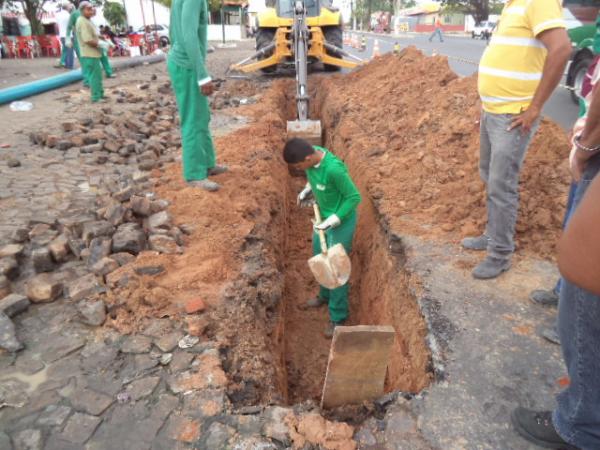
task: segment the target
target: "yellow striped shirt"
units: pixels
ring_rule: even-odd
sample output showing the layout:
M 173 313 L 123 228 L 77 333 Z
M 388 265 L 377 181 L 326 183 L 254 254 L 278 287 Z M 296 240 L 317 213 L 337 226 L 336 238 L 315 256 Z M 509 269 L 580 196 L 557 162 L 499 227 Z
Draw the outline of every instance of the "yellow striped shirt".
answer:
M 480 61 L 478 80 L 478 88 L 484 110 L 496 114 L 518 114 L 529 106 L 541 79 L 547 53 L 546 47 L 536 37 L 544 31 L 555 28 L 565 28 L 560 0 L 509 0 L 505 6 L 499 21 L 498 27 Z

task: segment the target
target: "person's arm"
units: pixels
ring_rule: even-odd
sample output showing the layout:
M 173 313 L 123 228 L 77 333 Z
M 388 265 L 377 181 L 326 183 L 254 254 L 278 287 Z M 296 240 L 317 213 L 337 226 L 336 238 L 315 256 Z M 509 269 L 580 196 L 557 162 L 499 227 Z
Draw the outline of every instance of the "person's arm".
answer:
M 342 202 L 338 209 L 335 213 L 342 222 L 352 214 L 361 201 L 361 195 L 350 176 L 345 168 L 336 168 L 330 175 L 333 183 L 340 193 L 343 198 Z
M 588 291 L 600 296 L 600 232 L 600 176 L 596 176 L 573 215 L 558 245 L 558 264 L 562 276 L 574 284 Z
M 600 146 L 600 95 L 598 90 L 594 88 L 592 101 L 589 107 L 586 121 L 583 130 L 579 136 L 574 137 L 582 147 L 591 149 Z M 570 167 L 572 175 L 575 181 L 579 181 L 581 178 L 588 160 L 600 152 L 600 150 L 590 151 L 576 149 L 572 154 L 570 160 Z
M 203 1 L 193 0 L 184 1 L 181 13 L 181 28 L 183 35 L 183 46 L 188 57 L 194 66 L 197 77 L 198 85 L 202 86 L 211 82 L 212 80 L 205 66 L 203 47 L 207 44 L 198 39 L 199 18 L 203 8 Z
M 78 29 L 79 27 L 79 32 L 82 42 L 92 47 L 96 48 L 99 46 L 99 42 L 98 37 L 94 30 L 93 25 L 83 22 L 77 24 Z
M 521 127 L 524 134 L 529 133 L 534 122 L 540 115 L 543 107 L 558 85 L 563 75 L 565 67 L 569 59 L 572 50 L 570 41 L 564 28 L 554 28 L 542 32 L 537 38 L 541 41 L 546 48 L 548 53 L 543 70 L 541 81 L 537 88 L 532 101 L 528 109 L 514 119 L 511 125 L 511 129 Z

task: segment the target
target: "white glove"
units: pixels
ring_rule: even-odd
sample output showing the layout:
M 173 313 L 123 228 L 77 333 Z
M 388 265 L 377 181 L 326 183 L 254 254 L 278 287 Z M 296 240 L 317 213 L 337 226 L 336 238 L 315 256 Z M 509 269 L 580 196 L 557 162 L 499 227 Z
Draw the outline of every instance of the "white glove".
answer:
M 312 190 L 309 184 L 307 184 L 304 189 L 300 192 L 297 198 L 297 205 L 301 206 L 302 207 L 307 207 L 312 206 L 313 203 L 314 205 L 314 198 L 312 198 Z
M 338 216 L 334 214 L 330 216 L 324 221 L 319 224 L 314 224 L 314 229 L 317 231 L 321 230 L 325 231 L 331 228 L 335 228 L 341 224 L 341 222 Z
M 98 47 L 102 50 L 107 51 L 110 47 L 110 46 L 108 42 L 103 40 L 99 40 L 98 45 Z
M 73 47 L 73 43 L 71 37 L 66 37 L 65 41 L 65 45 L 67 48 L 71 48 Z

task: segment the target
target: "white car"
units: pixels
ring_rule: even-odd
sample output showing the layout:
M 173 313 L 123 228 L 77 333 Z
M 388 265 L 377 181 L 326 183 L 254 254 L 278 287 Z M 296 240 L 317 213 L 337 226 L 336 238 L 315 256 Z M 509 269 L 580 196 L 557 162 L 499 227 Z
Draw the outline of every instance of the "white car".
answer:
M 169 34 L 169 30 L 168 26 L 160 24 L 155 25 L 153 24 L 148 24 L 145 29 L 143 26 L 138 29 L 136 33 L 142 34 L 146 33 L 146 28 L 150 34 L 150 40 L 152 40 L 155 32 L 158 34 L 161 47 L 167 47 L 170 43 Z
M 472 31 L 472 38 L 488 39 L 491 37 L 492 33 L 496 26 L 496 22 L 488 21 L 484 21 L 477 23 Z

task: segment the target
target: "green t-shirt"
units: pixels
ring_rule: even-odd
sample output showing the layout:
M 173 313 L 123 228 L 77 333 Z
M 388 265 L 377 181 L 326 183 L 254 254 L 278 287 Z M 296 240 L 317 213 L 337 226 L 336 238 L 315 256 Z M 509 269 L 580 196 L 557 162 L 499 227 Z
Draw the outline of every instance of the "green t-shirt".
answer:
M 325 154 L 318 167 L 313 167 L 306 170 L 307 177 L 314 196 L 321 212 L 322 218 L 325 219 L 334 214 L 343 222 L 352 216 L 361 200 L 360 194 L 350 176 L 344 163 L 326 149 L 315 146 L 314 148 L 325 153 Z
M 207 52 L 207 41 L 208 11 L 207 0 L 173 0 L 171 7 L 170 30 L 170 36 L 171 46 L 168 57 L 170 61 L 181 67 L 194 70 L 198 81 L 205 81 L 210 78 L 205 65 L 205 61 Z
M 82 57 L 95 58 L 99 58 L 102 56 L 99 48 L 88 45 L 87 41 L 98 40 L 99 38 L 96 28 L 91 21 L 83 16 L 80 16 L 76 23 L 76 33 Z

